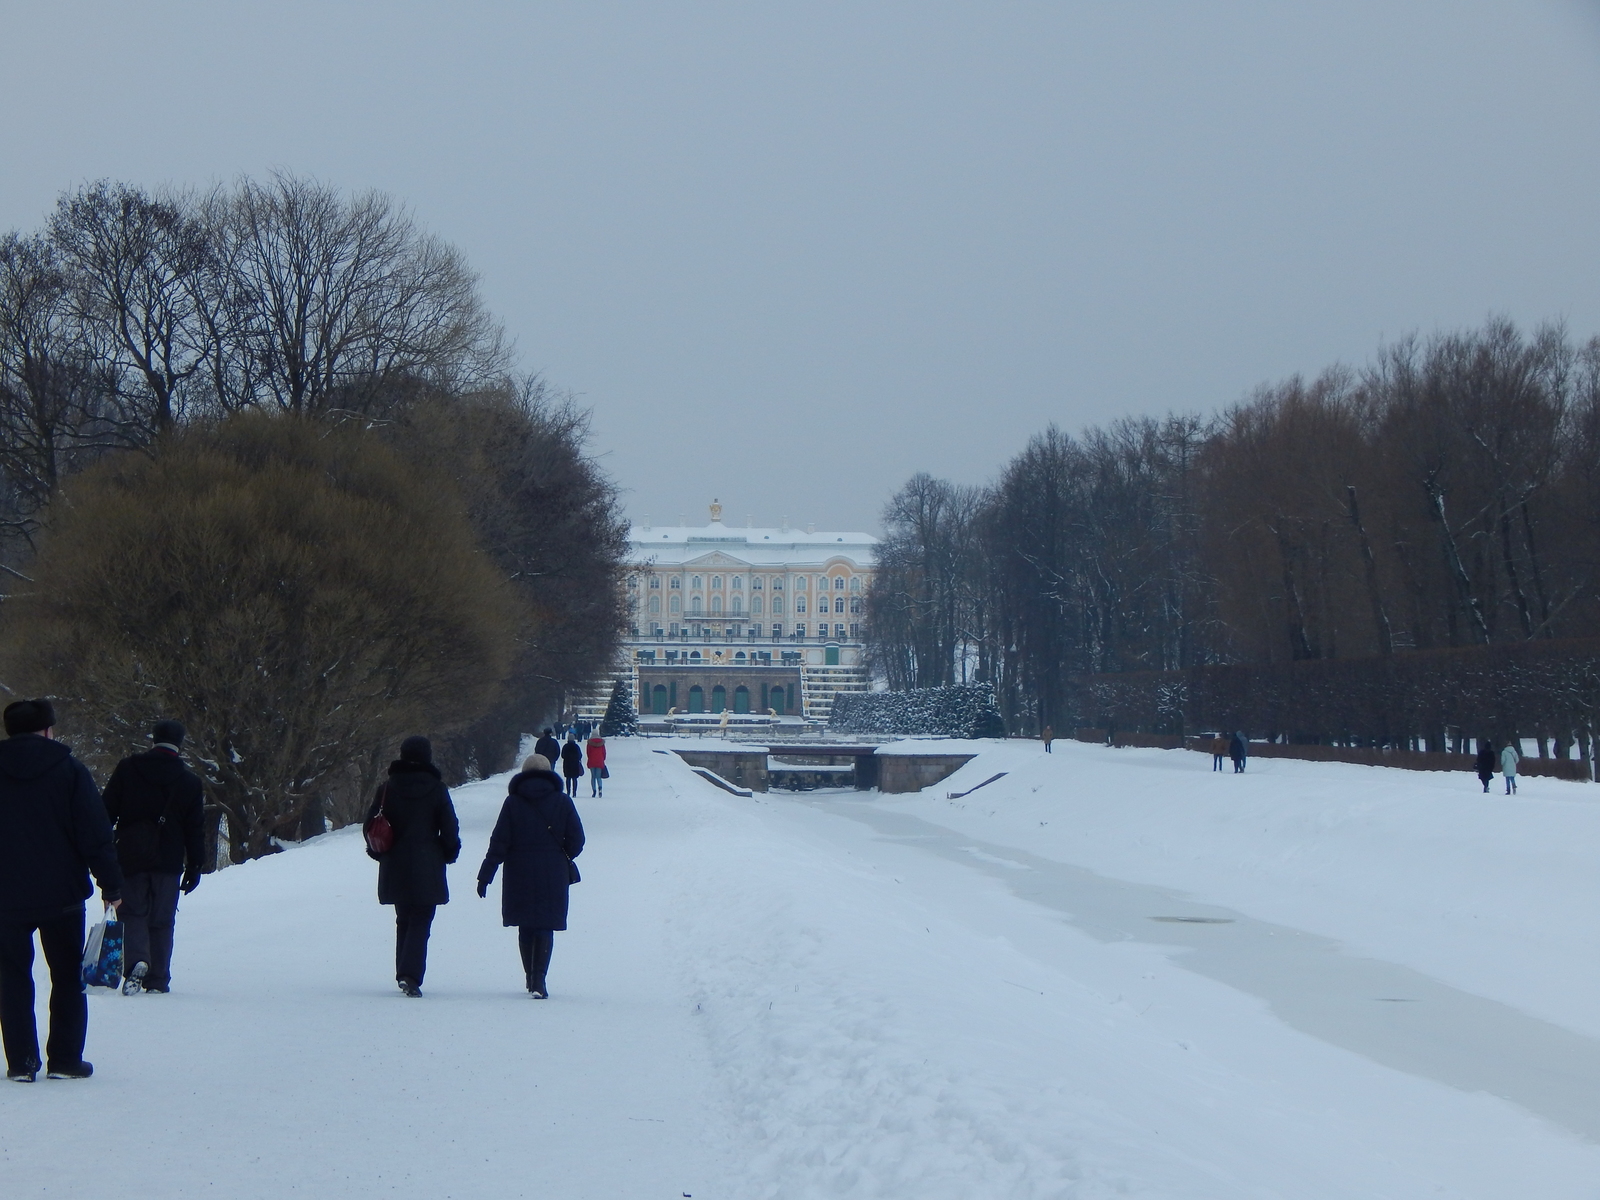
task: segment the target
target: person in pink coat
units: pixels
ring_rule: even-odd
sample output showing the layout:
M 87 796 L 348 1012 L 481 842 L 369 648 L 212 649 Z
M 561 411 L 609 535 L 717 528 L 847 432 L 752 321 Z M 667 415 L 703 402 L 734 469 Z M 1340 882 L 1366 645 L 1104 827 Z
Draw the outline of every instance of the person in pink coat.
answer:
M 603 738 L 596 734 L 587 739 L 586 745 L 586 763 L 590 776 L 592 797 L 603 797 L 603 782 L 606 772 L 606 747 Z

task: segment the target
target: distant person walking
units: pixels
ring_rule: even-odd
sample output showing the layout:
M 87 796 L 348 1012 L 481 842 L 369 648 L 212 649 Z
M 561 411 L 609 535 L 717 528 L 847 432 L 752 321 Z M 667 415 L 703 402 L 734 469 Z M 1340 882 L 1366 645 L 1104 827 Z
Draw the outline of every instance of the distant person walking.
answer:
M 502 885 L 502 925 L 518 928 L 518 944 L 528 993 L 539 1000 L 549 998 L 546 978 L 553 949 L 553 933 L 567 929 L 569 886 L 579 878 L 573 860 L 583 851 L 585 836 L 579 815 L 547 759 L 536 753 L 524 762 L 522 772 L 512 779 L 478 876 L 478 895 L 483 898 L 502 863 L 506 869 Z
M 1482 784 L 1482 789 L 1485 794 L 1489 792 L 1490 784 L 1498 766 L 1498 757 L 1489 739 L 1479 738 L 1475 763 L 1477 775 Z
M 1211 742 L 1210 747 L 1213 758 L 1213 772 L 1220 772 L 1223 768 L 1223 762 L 1230 752 L 1230 742 L 1228 737 L 1219 733 Z
M 1517 769 L 1521 756 L 1514 742 L 1509 742 L 1500 752 L 1501 769 L 1505 780 L 1505 794 L 1509 795 L 1517 792 Z
M 553 728 L 546 727 L 535 744 L 533 752 L 545 757 L 550 764 L 558 763 L 561 753 L 561 744 L 553 735 Z
M 104 792 L 105 809 L 114 828 L 119 864 L 124 876 L 123 904 L 119 910 L 124 940 L 124 995 L 134 995 L 142 991 L 161 994 L 169 992 L 175 923 L 180 893 L 191 894 L 200 882 L 204 853 L 203 790 L 200 778 L 187 768 L 179 754 L 187 731 L 175 719 L 156 722 L 150 735 L 155 745 L 151 750 L 123 758 L 114 770 Z
M 1041 735 L 1044 751 L 1048 754 L 1052 752 L 1051 748 L 1054 738 L 1053 726 L 1046 725 L 1043 730 Z
M 50 974 L 48 1073 L 52 1079 L 83 1079 L 92 1075 L 92 1065 L 83 1059 L 89 1010 L 80 968 L 85 940 L 85 900 L 93 894 L 91 871 L 107 908 L 120 908 L 122 882 L 111 825 L 90 773 L 63 744 L 53 740 L 54 709 L 48 700 L 21 700 L 8 705 L 0 715 L 7 737 L 0 745 L 0 1036 L 5 1048 L 8 1080 L 33 1083 L 40 1068 L 33 974 L 33 934 L 37 931 Z
M 603 796 L 603 782 L 606 772 L 606 746 L 603 738 L 596 733 L 588 739 L 585 746 L 586 762 L 589 771 L 592 798 Z
M 576 799 L 578 783 L 584 773 L 583 752 L 573 733 L 569 732 L 566 741 L 561 747 L 560 756 L 562 774 L 565 779 L 565 790 L 568 795 Z
M 1244 773 L 1247 754 L 1246 742 L 1241 732 L 1235 732 L 1228 744 L 1228 752 L 1234 766 L 1234 773 Z
M 394 906 L 396 925 L 396 982 L 407 997 L 420 997 L 425 972 L 428 943 L 437 906 L 449 902 L 445 867 L 457 860 L 461 847 L 457 814 L 439 771 L 432 763 L 431 744 L 425 736 L 410 736 L 402 742 L 399 759 L 390 764 L 387 780 L 378 788 L 363 827 L 369 831 L 381 812 L 393 830 L 393 846 L 381 855 L 368 854 L 379 862 L 378 903 Z

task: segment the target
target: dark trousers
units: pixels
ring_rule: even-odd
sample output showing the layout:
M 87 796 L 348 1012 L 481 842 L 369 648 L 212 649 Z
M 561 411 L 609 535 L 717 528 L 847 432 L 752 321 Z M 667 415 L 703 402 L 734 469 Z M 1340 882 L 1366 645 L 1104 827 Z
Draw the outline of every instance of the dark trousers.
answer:
M 396 979 L 408 979 L 418 986 L 422 983 L 426 968 L 427 946 L 436 909 L 434 905 L 395 904 L 396 928 Z
M 1232 759 L 1235 773 L 1242 773 L 1245 769 L 1245 759 L 1241 757 Z
M 1218 754 L 1213 754 L 1213 771 L 1221 771 L 1224 759 L 1224 755 Z
M 518 944 L 528 986 L 531 990 L 536 983 L 543 986 L 553 951 L 553 932 L 548 930 L 537 930 L 530 927 L 518 926 Z
M 570 776 L 565 776 L 566 794 L 576 799 L 578 784 L 581 776 Z
M 24 1070 L 40 1063 L 35 1016 L 35 990 L 32 971 L 34 954 L 33 935 L 37 929 L 51 978 L 50 1021 L 47 1045 L 48 1062 L 62 1064 L 81 1062 L 86 1038 L 88 1007 L 81 972 L 85 935 L 85 913 L 82 907 L 44 921 L 0 919 L 0 1028 L 9 1070 Z
M 180 873 L 138 872 L 125 876 L 122 905 L 118 912 L 123 924 L 124 946 L 124 974 L 129 974 L 136 963 L 145 962 L 149 968 L 144 981 L 147 986 L 167 987 L 170 983 L 170 968 L 181 877 Z

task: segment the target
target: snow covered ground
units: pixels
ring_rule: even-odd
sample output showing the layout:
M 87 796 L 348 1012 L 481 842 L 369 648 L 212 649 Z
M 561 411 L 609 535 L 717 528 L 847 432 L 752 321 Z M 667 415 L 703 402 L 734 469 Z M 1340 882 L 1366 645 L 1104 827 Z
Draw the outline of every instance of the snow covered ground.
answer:
M 958 1197 L 1346 1198 L 1350 1197 L 1600 1197 L 1600 787 L 1526 778 L 1516 799 L 1480 795 L 1473 777 L 1258 759 L 1244 776 L 1211 773 L 1202 754 L 991 742 L 950 781 L 906 798 L 835 792 L 736 798 L 694 775 L 657 738 L 615 743 L 606 799 L 579 801 L 590 836 L 569 933 L 558 935 L 548 1003 L 522 994 L 513 933 L 471 887 L 504 780 L 457 790 L 466 847 L 436 924 L 424 1000 L 405 1000 L 392 987 L 392 924 L 354 830 L 210 878 L 183 904 L 171 996 L 91 999 L 92 1081 L 0 1089 L 0 1176 L 6 1197 L 134 1192 L 155 1196 Z M 1005 777 L 954 802 L 945 798 L 1004 770 Z

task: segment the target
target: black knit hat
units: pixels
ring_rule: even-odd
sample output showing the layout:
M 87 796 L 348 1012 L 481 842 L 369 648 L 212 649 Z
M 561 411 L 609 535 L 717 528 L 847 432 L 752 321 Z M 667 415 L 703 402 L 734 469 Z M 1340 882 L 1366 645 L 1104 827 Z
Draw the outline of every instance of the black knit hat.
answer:
M 426 737 L 419 735 L 412 735 L 403 741 L 400 748 L 400 760 L 406 762 L 430 764 L 432 760 L 431 744 Z
M 181 747 L 186 735 L 185 727 L 179 722 L 171 719 L 165 719 L 155 723 L 151 732 L 151 738 L 155 743 Z
M 42 732 L 55 726 L 56 718 L 53 707 L 49 701 L 41 698 L 14 702 L 6 707 L 0 717 L 8 736 Z

